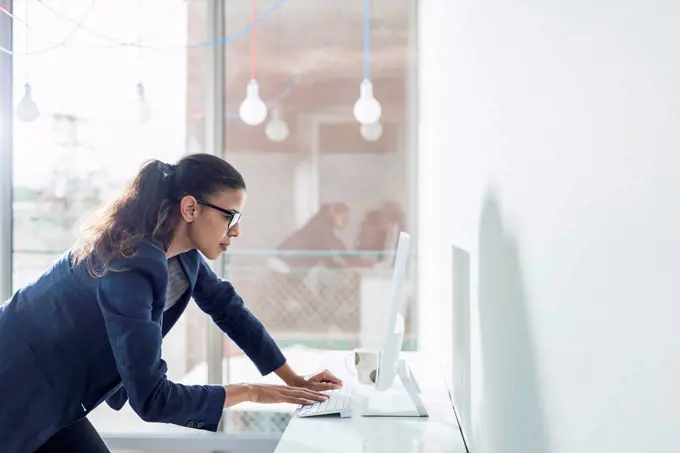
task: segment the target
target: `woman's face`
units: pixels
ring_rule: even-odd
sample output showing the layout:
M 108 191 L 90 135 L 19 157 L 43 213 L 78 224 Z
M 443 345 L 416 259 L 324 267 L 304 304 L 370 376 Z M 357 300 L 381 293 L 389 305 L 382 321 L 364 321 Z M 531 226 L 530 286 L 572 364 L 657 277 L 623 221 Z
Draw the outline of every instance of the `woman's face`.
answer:
M 183 199 L 182 213 L 184 218 L 189 223 L 187 228 L 188 236 L 194 248 L 198 249 L 207 259 L 214 260 L 229 248 L 232 238 L 240 236 L 240 227 L 238 223 L 230 228 L 234 215 L 239 216 L 243 211 L 246 200 L 246 191 L 242 189 L 229 189 L 217 193 L 203 200 L 197 200 L 192 197 L 185 197 L 189 199 L 186 205 Z M 187 218 L 187 213 L 193 216 Z

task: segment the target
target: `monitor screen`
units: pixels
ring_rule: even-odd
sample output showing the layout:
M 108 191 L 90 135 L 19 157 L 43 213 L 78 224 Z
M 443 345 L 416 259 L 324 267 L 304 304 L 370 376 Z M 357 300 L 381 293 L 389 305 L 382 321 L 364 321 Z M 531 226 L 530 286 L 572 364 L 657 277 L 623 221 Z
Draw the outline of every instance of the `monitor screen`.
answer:
M 446 371 L 451 399 L 466 443 L 468 446 L 471 433 L 471 401 L 470 318 L 470 257 L 468 251 L 456 246 L 452 246 L 452 317 L 451 321 L 452 337 L 450 369 Z

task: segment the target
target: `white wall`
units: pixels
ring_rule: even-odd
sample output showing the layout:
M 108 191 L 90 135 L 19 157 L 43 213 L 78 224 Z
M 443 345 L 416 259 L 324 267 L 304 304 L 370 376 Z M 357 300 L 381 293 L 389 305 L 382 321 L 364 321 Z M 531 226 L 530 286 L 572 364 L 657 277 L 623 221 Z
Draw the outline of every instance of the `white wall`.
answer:
M 471 251 L 471 367 L 472 385 L 470 425 L 473 453 L 604 452 L 680 451 L 677 410 L 680 406 L 680 281 L 679 273 L 680 251 L 680 83 L 680 3 L 672 0 L 567 1 L 455 0 L 420 3 L 420 153 L 421 327 L 431 327 L 422 344 L 425 349 L 451 353 L 450 306 L 449 244 L 454 243 Z

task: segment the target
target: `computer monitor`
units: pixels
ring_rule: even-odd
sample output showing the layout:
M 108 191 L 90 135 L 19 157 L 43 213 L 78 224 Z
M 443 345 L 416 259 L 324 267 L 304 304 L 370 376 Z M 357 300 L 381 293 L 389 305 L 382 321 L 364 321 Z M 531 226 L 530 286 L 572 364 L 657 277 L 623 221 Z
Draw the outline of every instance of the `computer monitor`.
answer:
M 410 236 L 402 231 L 399 236 L 393 274 L 392 286 L 389 301 L 389 311 L 387 316 L 384 337 L 378 358 L 378 364 L 376 372 L 375 391 L 363 411 L 362 415 L 371 416 L 428 417 L 429 413 L 422 400 L 417 382 L 406 361 L 400 358 L 400 354 L 405 330 L 405 325 L 401 310 L 403 306 L 404 296 L 403 286 L 406 276 L 406 270 L 410 245 Z M 401 379 L 405 399 L 390 391 L 397 376 Z M 381 398 L 381 395 L 389 398 Z
M 391 387 L 397 372 L 397 366 L 402 345 L 405 327 L 404 321 L 401 311 L 404 299 L 403 284 L 405 279 L 410 245 L 410 235 L 404 232 L 400 232 L 398 241 L 389 300 L 389 310 L 386 321 L 385 331 L 381 346 L 376 377 L 376 384 L 375 389 L 379 391 L 387 390 Z
M 466 446 L 469 444 L 472 423 L 471 412 L 471 344 L 470 325 L 471 321 L 470 294 L 471 283 L 470 258 L 468 251 L 453 244 L 452 249 L 452 316 L 450 325 L 452 333 L 451 339 L 451 360 L 446 374 L 452 405 L 458 421 Z

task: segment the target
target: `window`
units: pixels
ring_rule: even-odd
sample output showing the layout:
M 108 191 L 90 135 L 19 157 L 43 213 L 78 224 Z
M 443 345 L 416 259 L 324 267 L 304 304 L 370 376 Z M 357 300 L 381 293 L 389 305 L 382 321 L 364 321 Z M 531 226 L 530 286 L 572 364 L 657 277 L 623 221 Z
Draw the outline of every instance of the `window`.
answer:
M 248 186 L 248 201 L 242 223 L 242 235 L 215 269 L 231 280 L 250 308 L 265 324 L 300 372 L 316 366 L 307 353 L 327 349 L 350 349 L 373 340 L 390 285 L 393 255 L 400 229 L 417 236 L 416 211 L 415 4 L 414 0 L 344 1 L 232 0 L 118 0 L 37 2 L 20 0 L 14 2 L 14 93 L 16 104 L 28 93 L 41 114 L 30 122 L 30 107 L 15 118 L 13 149 L 13 286 L 18 289 L 36 277 L 74 242 L 79 221 L 103 202 L 116 195 L 143 161 L 152 158 L 173 162 L 186 153 L 217 152 L 243 173 Z M 193 303 L 165 341 L 163 355 L 169 365 L 169 377 L 178 382 L 205 383 L 209 376 L 220 376 L 223 383 L 258 379 L 255 368 L 235 345 L 219 334 Z M 226 429 L 279 433 L 289 414 L 249 407 L 230 413 Z M 126 433 L 143 430 L 171 430 L 177 427 L 145 426 L 128 407 L 117 415 L 104 406 L 92 415 L 101 432 Z M 416 245 L 413 241 L 407 290 L 405 348 L 416 348 Z M 372 116 L 371 105 L 354 113 L 363 79 L 370 80 L 382 112 L 378 122 L 362 126 Z M 255 105 L 248 114 L 240 112 L 250 80 L 256 79 L 267 113 L 261 122 Z M 225 339 L 221 345 L 205 342 L 209 338 Z
M 382 300 L 386 300 L 391 282 L 392 263 L 398 232 L 404 229 L 416 237 L 415 136 L 415 2 L 407 0 L 338 2 L 333 0 L 301 1 L 225 2 L 225 28 L 223 100 L 224 134 L 223 156 L 244 174 L 249 194 L 240 234 L 227 258 L 224 270 L 253 312 L 263 321 L 294 365 L 311 372 L 317 365 L 309 352 L 322 349 L 349 349 L 375 341 L 375 334 L 381 330 Z M 198 150 L 205 146 L 205 117 L 201 112 L 201 101 L 206 93 L 197 70 L 197 80 L 188 79 L 189 133 Z M 363 78 L 369 78 L 383 111 L 378 124 L 362 127 L 353 113 Z M 251 407 L 244 413 L 230 411 L 230 415 L 248 429 L 263 431 L 282 429 L 287 419 L 264 408 Z M 256 375 L 253 367 L 232 342 L 225 340 L 223 382 L 240 381 Z M 416 348 L 415 318 L 416 246 L 414 242 L 409 274 L 406 348 Z M 268 114 L 262 122 L 252 110 L 245 119 L 241 108 L 254 79 Z M 189 15 L 189 34 L 200 32 L 202 11 Z M 204 68 L 206 53 L 189 53 L 189 67 Z M 254 30 L 248 28 L 254 17 L 257 25 Z M 364 30 L 370 33 L 370 42 L 366 42 Z
M 15 109 L 13 155 L 13 288 L 20 288 L 41 274 L 53 261 L 73 244 L 81 221 L 91 215 L 101 203 L 118 194 L 143 161 L 153 158 L 174 162 L 186 152 L 187 3 L 181 0 L 157 0 L 37 1 L 19 0 L 14 2 L 14 99 L 19 106 L 26 93 L 26 84 L 30 84 L 32 101 L 39 110 L 39 117 L 29 122 L 25 111 Z M 169 378 L 180 382 L 190 371 L 195 362 L 204 360 L 203 335 L 196 329 L 189 329 L 186 315 L 165 339 L 163 355 L 169 366 Z M 128 407 L 118 414 L 104 404 L 90 416 L 98 429 L 105 433 L 122 433 L 154 428 L 142 422 Z M 193 303 L 188 312 L 199 311 Z M 189 331 L 198 338 L 189 338 Z

